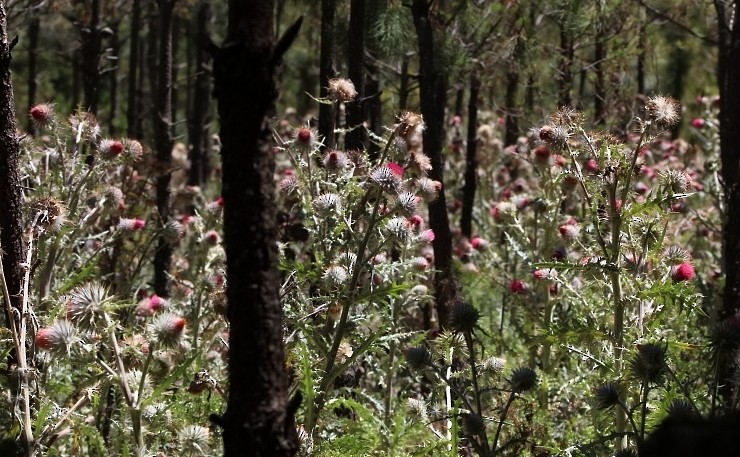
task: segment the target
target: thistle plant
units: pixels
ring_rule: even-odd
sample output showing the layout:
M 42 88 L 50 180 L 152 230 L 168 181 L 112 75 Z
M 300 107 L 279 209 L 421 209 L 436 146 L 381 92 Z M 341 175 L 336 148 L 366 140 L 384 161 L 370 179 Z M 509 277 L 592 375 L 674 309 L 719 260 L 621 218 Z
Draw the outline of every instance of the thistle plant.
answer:
M 4 386 L 10 390 L 8 433 L 21 435 L 29 455 L 75 455 L 87 453 L 126 453 L 143 456 L 163 446 L 179 446 L 191 455 L 196 444 L 204 452 L 219 445 L 207 433 L 209 407 L 205 401 L 197 400 L 199 413 L 182 411 L 176 404 L 186 392 L 164 395 L 197 372 L 214 372 L 209 387 L 192 392 L 217 391 L 218 379 L 223 379 L 225 366 L 220 356 L 206 356 L 209 352 L 226 351 L 222 335 L 226 328 L 218 313 L 204 313 L 224 281 L 216 279 L 224 257 L 221 248 L 208 240 L 207 231 L 218 228 L 220 214 L 209 209 L 204 197 L 194 198 L 181 208 L 182 218 L 162 225 L 151 202 L 153 163 L 145 148 L 137 140 L 104 138 L 94 116 L 82 111 L 62 120 L 51 105 L 38 105 L 29 112 L 41 136 L 22 140 L 27 266 L 22 296 L 23 309 L 13 312 L 7 299 L 13 291 L 3 290 L 4 304 L 15 318 L 9 323 L 12 339 L 2 341 L 2 351 L 14 350 L 19 366 Z M 172 297 L 159 297 L 148 291 L 154 241 L 163 233 L 178 253 L 172 275 L 176 285 Z M 160 419 L 168 421 L 169 427 L 150 427 Z

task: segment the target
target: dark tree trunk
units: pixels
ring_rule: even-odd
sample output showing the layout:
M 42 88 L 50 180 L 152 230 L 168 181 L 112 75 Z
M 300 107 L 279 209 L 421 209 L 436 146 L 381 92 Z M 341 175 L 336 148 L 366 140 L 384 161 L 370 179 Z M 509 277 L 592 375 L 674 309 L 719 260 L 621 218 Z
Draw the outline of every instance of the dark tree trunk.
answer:
M 431 2 L 427 0 L 413 0 L 411 8 L 419 45 L 419 68 L 420 108 L 427 127 L 423 135 L 423 150 L 430 157 L 433 168 L 428 175 L 433 179 L 443 183 L 443 169 L 442 150 L 444 134 L 444 116 L 446 105 L 447 80 L 444 70 L 436 66 L 433 30 L 430 15 Z M 433 243 L 436 273 L 434 279 L 436 308 L 440 326 L 445 327 L 448 323 L 449 307 L 457 297 L 457 284 L 453 273 L 452 252 L 452 238 L 449 225 L 444 188 L 436 200 L 429 203 L 429 223 L 436 236 Z
M 505 123 L 505 145 L 511 145 L 516 144 L 519 136 L 518 117 L 518 107 L 517 95 L 519 87 L 520 77 L 518 71 L 509 71 L 506 75 L 507 82 L 506 87 L 506 93 L 505 98 L 506 102 Z
M 720 97 L 720 141 L 723 183 L 725 188 L 726 211 L 724 225 L 724 241 L 723 252 L 725 275 L 725 286 L 722 307 L 718 316 L 722 320 L 735 316 L 740 309 L 740 232 L 737 228 L 740 223 L 740 83 L 740 16 L 732 9 L 732 5 L 726 5 L 720 1 L 715 1 L 719 20 L 719 54 L 717 74 Z M 737 394 L 731 366 L 721 366 L 719 376 L 720 392 L 726 405 L 731 407 L 733 398 Z
M 410 84 L 409 63 L 409 59 L 410 60 L 408 55 L 404 55 L 402 58 L 400 72 L 399 99 L 399 110 L 402 111 L 407 109 L 408 105 L 408 99 L 410 90 L 409 88 Z
M 604 26 L 597 26 L 594 59 L 594 75 L 595 79 L 594 86 L 594 123 L 597 125 L 603 125 L 606 121 L 606 103 L 607 95 L 606 78 L 604 62 L 607 55 Z
M 336 0 L 321 0 L 321 32 L 319 80 L 320 84 L 319 93 L 321 98 L 326 98 L 328 95 L 328 83 L 331 78 L 335 77 L 336 73 L 335 66 L 335 24 Z M 319 134 L 323 139 L 324 148 L 334 148 L 335 108 L 335 104 L 320 104 L 319 111 L 318 130 Z
M 227 289 L 229 330 L 229 395 L 226 413 L 219 421 L 223 427 L 225 456 L 286 457 L 294 455 L 298 447 L 296 430 L 287 397 L 289 382 L 285 366 L 282 335 L 282 313 L 279 295 L 280 280 L 277 265 L 278 258 L 274 172 L 275 165 L 270 143 L 270 126 L 278 90 L 278 71 L 282 55 L 295 37 L 301 22 L 294 25 L 278 43 L 274 43 L 274 0 L 246 2 L 230 0 L 228 27 L 224 48 L 214 49 L 214 93 L 217 99 L 222 147 L 222 189 L 224 201 L 224 236 L 228 282 Z
M 564 19 L 560 27 L 560 48 L 559 71 L 559 77 L 558 106 L 570 106 L 572 103 L 571 90 L 573 78 L 572 68 L 574 57 L 574 43 L 573 38 L 568 29 Z
M 140 119 L 139 84 L 138 74 L 140 71 L 140 39 L 139 30 L 141 26 L 141 0 L 133 0 L 130 33 L 129 65 L 128 74 L 128 93 L 127 100 L 128 104 L 127 121 L 127 137 L 141 139 Z
M 645 84 L 645 61 L 647 52 L 646 41 L 647 40 L 646 33 L 647 25 L 640 26 L 638 45 L 637 68 L 637 90 L 638 94 L 645 94 L 646 89 Z
M 159 55 L 156 112 L 154 121 L 157 164 L 159 174 L 156 181 L 156 202 L 161 226 L 169 221 L 170 205 L 170 191 L 172 148 L 173 144 L 171 127 L 172 111 L 172 29 L 173 10 L 176 0 L 158 0 L 159 20 Z M 154 285 L 155 293 L 162 297 L 170 297 L 170 286 L 169 273 L 172 255 L 172 246 L 162 235 L 158 241 L 153 263 L 154 267 Z
M 89 15 L 87 22 L 83 24 L 79 24 L 81 39 L 81 60 L 80 60 L 83 91 L 84 97 L 83 103 L 85 108 L 89 110 L 93 115 L 97 114 L 99 98 L 100 78 L 100 72 L 99 65 L 101 53 L 101 46 L 102 38 L 100 29 L 101 7 L 102 0 L 92 0 L 90 4 Z
M 461 223 L 460 221 L 462 234 L 469 239 L 472 237 L 472 222 L 477 180 L 477 133 L 478 101 L 480 86 L 480 81 L 477 75 L 474 71 L 470 79 L 470 95 L 468 107 L 467 147 L 466 152 L 466 164 L 464 176 Z
M 354 84 L 357 91 L 357 95 L 354 101 L 347 104 L 346 109 L 347 128 L 352 129 L 345 135 L 345 150 L 364 150 L 367 146 L 367 133 L 364 124 L 366 118 L 364 106 L 365 72 L 366 10 L 366 0 L 351 0 L 348 45 L 348 77 Z
M 40 18 L 36 16 L 31 19 L 28 25 L 28 110 L 36 104 L 38 80 L 37 67 L 38 43 L 40 28 Z M 34 124 L 28 119 L 27 129 L 30 134 L 34 135 Z
M 17 309 L 21 308 L 24 255 L 23 226 L 23 205 L 19 163 L 20 150 L 16 128 L 15 107 L 10 69 L 12 47 L 16 43 L 8 41 L 7 20 L 4 3 L 0 1 L 0 249 L 2 249 L 2 263 L 7 288 L 12 306 Z M 4 304 L 6 329 L 10 326 L 9 311 Z
M 156 126 L 156 114 L 157 110 L 156 101 L 158 100 L 159 86 L 159 80 L 158 76 L 159 72 L 159 48 L 158 44 L 159 36 L 159 11 L 150 9 L 147 21 L 147 42 L 145 48 L 146 52 L 145 56 L 146 66 L 145 76 L 148 83 L 149 93 L 142 98 L 144 115 L 148 118 L 154 120 Z M 143 137 L 149 137 L 156 131 L 156 127 L 149 126 L 143 133 Z M 149 0 L 150 4 L 155 3 L 159 0 Z
M 375 39 L 372 34 L 368 34 L 368 52 L 370 59 L 366 62 L 365 89 L 367 114 L 370 131 L 377 136 L 382 135 L 382 105 L 380 93 L 380 79 L 379 70 L 373 59 L 379 58 L 379 50 Z M 367 21 L 371 30 L 374 28 L 381 14 L 387 7 L 387 0 L 369 0 L 367 12 Z M 370 156 L 374 161 L 379 153 L 379 146 L 374 142 L 369 142 L 369 149 Z
M 109 69 L 110 96 L 109 101 L 109 118 L 108 122 L 109 126 L 109 135 L 113 137 L 117 136 L 117 130 L 115 125 L 118 109 L 118 65 L 120 54 L 120 43 L 118 35 L 118 24 L 114 24 L 111 26 L 113 33 L 110 39 L 110 47 L 112 54 L 116 59 L 112 61 L 112 68 Z
M 177 110 L 179 103 L 179 82 L 177 61 L 178 57 L 180 40 L 179 38 L 180 30 L 180 21 L 178 15 L 173 15 L 172 19 L 170 39 L 171 43 L 171 62 L 170 66 L 171 70 L 170 80 L 171 90 L 170 103 L 171 101 L 170 114 L 170 129 L 172 138 L 178 138 L 178 114 Z
M 209 104 L 210 86 L 210 75 L 207 65 L 207 55 L 203 46 L 207 42 L 208 34 L 209 7 L 208 2 L 202 1 L 199 6 L 196 21 L 196 34 L 191 43 L 195 53 L 195 82 L 192 92 L 192 103 L 190 107 L 190 117 L 188 122 L 190 149 L 189 157 L 190 161 L 190 168 L 188 178 L 188 184 L 194 186 L 203 186 L 209 173 L 208 134 L 208 129 L 210 108 Z

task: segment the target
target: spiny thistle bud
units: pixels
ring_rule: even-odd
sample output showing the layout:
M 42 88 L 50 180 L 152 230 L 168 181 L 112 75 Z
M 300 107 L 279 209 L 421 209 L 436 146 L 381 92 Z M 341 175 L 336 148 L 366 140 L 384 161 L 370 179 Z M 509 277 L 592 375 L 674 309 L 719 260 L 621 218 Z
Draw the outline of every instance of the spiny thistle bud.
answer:
M 682 263 L 689 262 L 693 259 L 690 253 L 684 249 L 676 245 L 672 245 L 667 248 L 664 252 L 663 257 L 668 264 L 673 265 L 677 265 Z
M 698 413 L 691 404 L 691 403 L 685 400 L 676 398 L 671 403 L 666 409 L 667 416 L 672 418 L 689 419 L 698 417 L 700 415 Z
M 322 162 L 326 170 L 333 172 L 339 172 L 345 170 L 350 163 L 348 156 L 343 152 L 335 150 L 329 150 L 325 155 Z
M 691 262 L 683 262 L 682 264 L 676 265 L 671 268 L 670 276 L 673 282 L 678 282 L 691 281 L 695 276 L 695 271 L 693 266 Z
M 349 274 L 346 268 L 340 265 L 331 265 L 324 271 L 323 278 L 327 285 L 332 286 L 341 286 L 347 281 Z
M 328 88 L 329 94 L 335 101 L 344 102 L 350 102 L 354 100 L 357 94 L 354 84 L 350 80 L 341 78 L 335 78 L 328 81 Z
M 411 265 L 413 266 L 414 270 L 421 271 L 425 271 L 429 268 L 429 263 L 425 257 L 415 257 L 410 260 Z
M 463 429 L 465 434 L 469 436 L 479 436 L 483 434 L 485 430 L 485 422 L 483 417 L 477 414 L 465 414 L 463 417 Z
M 620 392 L 619 385 L 616 381 L 611 381 L 598 386 L 594 390 L 594 401 L 596 409 L 608 409 L 615 406 L 619 403 L 619 396 Z
M 119 231 L 128 232 L 139 231 L 144 229 L 146 225 L 146 221 L 138 218 L 120 218 L 119 222 L 117 227 Z
M 492 207 L 491 213 L 494 219 L 499 222 L 506 223 L 511 223 L 515 221 L 517 212 L 517 206 L 511 202 L 505 201 L 498 203 Z
M 221 242 L 221 238 L 219 234 L 216 230 L 209 230 L 203 234 L 203 241 L 210 246 L 216 246 Z
M 317 197 L 314 201 L 312 205 L 316 212 L 321 216 L 328 216 L 335 213 L 341 209 L 341 199 L 339 195 L 332 193 L 326 193 Z
M 401 191 L 402 185 L 402 168 L 400 174 L 398 168 L 401 168 L 396 164 L 389 163 L 376 168 L 370 174 L 370 180 L 382 189 L 396 196 Z
M 121 189 L 117 187 L 113 186 L 107 186 L 103 192 L 103 196 L 105 200 L 109 202 L 117 209 L 122 209 L 124 206 L 124 195 Z
M 680 103 L 671 97 L 658 96 L 654 96 L 649 98 L 645 105 L 645 109 L 649 119 L 653 121 L 657 125 L 662 128 L 670 127 L 676 124 L 680 119 Z
M 407 408 L 409 412 L 417 417 L 425 423 L 428 419 L 427 406 L 423 399 L 409 398 L 407 401 Z
M 513 392 L 518 393 L 522 393 L 536 388 L 538 383 L 538 378 L 536 372 L 532 369 L 528 367 L 519 367 L 514 369 L 509 379 L 509 383 Z
M 403 192 L 397 196 L 397 202 L 401 212 L 407 215 L 413 215 L 417 210 L 419 204 L 421 200 L 421 197 L 419 197 L 410 192 Z
M 44 128 L 49 126 L 53 123 L 54 119 L 54 115 L 53 106 L 49 104 L 38 104 L 33 106 L 29 110 L 28 115 L 35 128 Z
M 433 230 L 429 229 L 420 232 L 417 238 L 418 241 L 423 244 L 428 244 L 432 243 L 435 239 L 436 236 Z
M 573 241 L 577 239 L 580 233 L 580 229 L 581 229 L 580 225 L 576 224 L 564 224 L 559 227 L 559 232 L 564 240 L 569 241 Z
M 475 327 L 480 317 L 480 313 L 475 307 L 468 303 L 463 301 L 458 301 L 450 307 L 449 313 L 449 325 L 451 329 L 459 332 L 470 333 Z
M 164 347 L 176 347 L 180 342 L 182 338 L 186 324 L 186 320 L 182 317 L 172 313 L 164 313 L 156 317 L 149 326 L 150 331 L 156 341 Z
M 580 183 L 579 178 L 575 175 L 569 174 L 564 176 L 561 182 L 561 189 L 565 192 L 569 193 L 573 191 L 577 188 Z
M 432 360 L 431 355 L 425 346 L 419 346 L 406 349 L 405 354 L 404 352 L 405 359 L 411 368 L 416 370 L 420 370 L 427 366 L 431 364 Z
M 680 193 L 685 193 L 691 186 L 692 179 L 686 172 L 679 170 L 667 170 L 667 171 L 660 173 L 660 182 L 667 190 L 673 194 Z
M 442 188 L 442 183 L 438 181 L 424 177 L 421 177 L 416 182 L 416 186 L 422 198 L 427 202 L 432 202 L 436 200 Z
M 180 446 L 178 450 L 178 455 L 185 457 L 192 457 L 205 455 L 210 439 L 210 432 L 208 428 L 198 425 L 188 425 L 178 432 L 178 439 Z
M 48 352 L 52 355 L 59 356 L 69 355 L 72 347 L 79 340 L 75 328 L 67 320 L 57 320 L 51 326 L 38 329 L 35 336 L 35 341 L 36 347 Z
M 509 284 L 508 288 L 511 293 L 518 294 L 522 294 L 526 292 L 526 286 L 521 280 L 517 279 L 513 279 Z
M 306 126 L 302 126 L 295 129 L 294 134 L 294 145 L 300 149 L 305 150 L 311 150 L 319 145 L 318 134 L 316 130 Z
M 552 164 L 552 154 L 548 146 L 542 145 L 532 150 L 533 161 L 536 165 L 543 166 L 548 166 Z
M 222 196 L 219 196 L 217 199 L 206 204 L 206 210 L 210 213 L 216 215 L 220 215 L 223 211 L 224 204 L 224 200 Z
M 410 235 L 410 226 L 406 218 L 400 217 L 393 217 L 387 221 L 385 228 L 394 238 L 402 240 Z
M 185 227 L 178 221 L 174 219 L 171 219 L 166 222 L 162 232 L 163 237 L 169 245 L 173 245 L 182 239 L 185 233 Z
M 559 125 L 545 125 L 540 129 L 539 134 L 540 139 L 545 142 L 548 147 L 557 151 L 566 149 L 568 141 L 570 138 L 570 133 L 566 127 Z M 545 158 L 548 162 L 550 158 L 550 150 L 546 149 L 544 150 L 548 153 Z
M 666 357 L 666 346 L 649 343 L 638 345 L 638 350 L 631 360 L 629 365 L 632 375 L 639 380 L 645 383 L 651 383 L 655 384 L 659 383 L 667 372 Z
M 120 155 L 124 150 L 124 146 L 121 141 L 117 140 L 107 139 L 103 139 L 98 146 L 98 150 L 103 158 L 110 160 L 114 159 Z
M 108 305 L 113 301 L 113 297 L 109 295 L 108 290 L 103 284 L 93 282 L 79 286 L 68 295 L 66 303 L 66 314 L 68 319 L 82 330 L 91 331 L 99 330 L 101 325 L 105 325 Z
M 482 251 L 486 249 L 489 245 L 488 241 L 482 238 L 478 237 L 474 237 L 470 240 L 470 244 L 473 249 L 477 251 Z
M 122 140 L 122 145 L 123 143 L 125 153 L 134 160 L 138 160 L 143 154 L 143 147 L 140 142 L 134 139 L 127 138 Z
M 506 360 L 502 358 L 496 357 L 491 357 L 483 361 L 483 370 L 490 372 L 497 373 L 501 373 L 506 365 Z
M 287 194 L 291 194 L 296 191 L 298 186 L 298 182 L 297 178 L 293 175 L 289 175 L 280 180 L 279 184 L 279 188 L 281 192 Z
M 67 211 L 65 206 L 60 202 L 53 198 L 38 198 L 30 202 L 30 213 L 29 215 L 30 221 L 34 226 L 50 232 L 58 232 L 66 222 Z
M 357 260 L 357 255 L 352 252 L 344 252 L 336 257 L 334 263 L 345 266 L 349 270 L 354 269 L 355 264 Z

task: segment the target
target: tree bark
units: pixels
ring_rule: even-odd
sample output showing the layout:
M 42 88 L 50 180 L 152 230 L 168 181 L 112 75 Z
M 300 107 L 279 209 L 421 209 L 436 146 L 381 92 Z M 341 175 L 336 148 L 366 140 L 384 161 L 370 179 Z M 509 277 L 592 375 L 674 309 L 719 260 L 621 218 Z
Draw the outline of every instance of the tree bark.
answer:
M 477 134 L 478 100 L 480 88 L 480 80 L 474 69 L 470 79 L 470 95 L 468 107 L 467 145 L 466 154 L 466 164 L 464 176 L 461 223 L 460 221 L 462 234 L 469 239 L 472 237 L 472 220 L 477 181 Z
M 40 28 L 40 17 L 34 16 L 28 24 L 28 110 L 36 104 L 38 81 L 37 67 L 38 43 Z M 27 130 L 32 135 L 36 132 L 33 123 L 28 117 Z
M 89 110 L 93 115 L 97 114 L 99 97 L 100 77 L 99 65 L 101 52 L 101 45 L 102 39 L 100 30 L 101 4 L 102 0 L 92 0 L 89 9 L 89 20 L 85 23 L 78 24 L 80 29 L 81 43 L 81 50 L 80 69 L 81 73 L 84 99 L 83 102 L 85 108 Z
M 113 68 L 109 68 L 109 82 L 110 86 L 108 122 L 109 126 L 109 135 L 113 137 L 117 136 L 117 131 L 115 123 L 118 112 L 118 65 L 120 54 L 120 43 L 118 33 L 118 22 L 111 25 L 113 33 L 110 39 L 110 47 L 112 55 L 116 57 L 112 64 Z
M 21 191 L 20 168 L 19 162 L 20 152 L 16 129 L 15 106 L 10 70 L 11 52 L 15 42 L 8 42 L 7 19 L 4 2 L 0 2 L 0 249 L 2 249 L 2 263 L 11 304 L 17 310 L 21 309 L 21 294 L 24 271 L 22 266 L 24 262 L 23 219 L 23 203 Z M 9 310 L 3 304 L 6 320 L 6 328 L 10 323 Z
M 435 65 L 434 38 L 430 15 L 431 2 L 427 0 L 414 0 L 411 7 L 419 48 L 419 69 L 420 107 L 426 126 L 423 136 L 424 152 L 431 158 L 432 168 L 429 177 L 443 183 L 443 169 L 442 150 L 444 134 L 444 116 L 447 98 L 447 81 L 445 71 Z M 450 305 L 457 297 L 457 284 L 453 273 L 452 252 L 452 239 L 446 205 L 444 187 L 435 201 L 429 203 L 429 219 L 430 227 L 435 233 L 433 244 L 436 272 L 434 279 L 436 308 L 440 327 L 447 326 Z
M 140 71 L 140 39 L 139 30 L 141 26 L 141 0 L 133 0 L 130 31 L 129 65 L 128 74 L 128 91 L 127 133 L 127 137 L 141 139 L 140 116 L 139 88 L 138 86 L 139 80 L 137 75 Z
M 606 77 L 604 64 L 607 54 L 604 25 L 597 25 L 594 59 L 594 72 L 595 76 L 594 89 L 594 121 L 595 125 L 603 125 L 606 121 L 606 102 L 607 96 Z
M 207 41 L 208 34 L 209 6 L 208 1 L 203 1 L 199 4 L 196 20 L 196 33 L 193 45 L 195 52 L 195 81 L 192 93 L 192 101 L 188 123 L 189 135 L 189 141 L 191 148 L 189 153 L 190 167 L 188 178 L 188 185 L 197 186 L 203 186 L 210 171 L 208 156 L 208 128 L 210 108 L 210 73 L 207 67 L 207 54 L 203 46 Z
M 215 418 L 223 427 L 225 456 L 268 456 L 285 457 L 294 455 L 298 447 L 293 415 L 287 397 L 289 381 L 285 367 L 282 334 L 282 312 L 279 295 L 280 279 L 277 268 L 278 256 L 274 171 L 275 165 L 270 143 L 270 127 L 278 91 L 278 71 L 282 55 L 292 42 L 300 26 L 300 19 L 276 45 L 274 39 L 274 0 L 247 1 L 229 0 L 228 32 L 223 47 L 214 50 L 214 93 L 217 99 L 222 147 L 222 193 L 224 200 L 224 239 L 226 255 L 229 334 L 229 394 L 226 414 L 221 418 Z
M 170 192 L 172 149 L 173 145 L 172 132 L 172 23 L 175 0 L 158 0 L 159 20 L 159 54 L 156 114 L 154 119 L 157 166 L 159 174 L 156 181 L 156 202 L 160 220 L 162 226 L 168 222 L 170 210 Z M 154 285 L 155 293 L 162 297 L 170 297 L 170 286 L 169 271 L 171 266 L 172 248 L 164 236 L 160 236 L 154 258 Z
M 328 98 L 328 83 L 331 78 L 335 77 L 336 73 L 335 66 L 335 24 L 336 0 L 321 0 L 321 32 L 319 80 L 320 84 L 319 92 L 320 98 Z M 324 148 L 334 148 L 335 108 L 335 104 L 321 104 L 319 108 L 319 113 L 318 128 L 319 136 L 323 138 L 323 142 Z
M 368 43 L 367 48 L 370 59 L 366 62 L 365 89 L 367 114 L 370 131 L 377 136 L 381 136 L 382 128 L 382 107 L 379 70 L 374 60 L 378 58 L 379 51 L 377 41 L 372 34 L 368 34 Z M 371 30 L 375 27 L 379 17 L 383 11 L 387 8 L 387 0 L 369 0 L 367 10 L 367 21 Z M 369 153 L 372 160 L 376 160 L 380 151 L 378 145 L 374 142 L 369 142 Z
M 364 124 L 366 118 L 364 105 L 365 87 L 365 54 L 366 32 L 366 0 L 351 0 L 348 45 L 348 77 L 354 84 L 358 95 L 353 102 L 347 103 L 346 110 L 346 120 L 348 131 L 345 137 L 345 149 L 363 151 L 367 146 L 367 133 Z
M 564 18 L 560 25 L 560 49 L 558 91 L 558 106 L 570 106 L 572 103 L 571 93 L 573 80 L 573 73 L 572 68 L 574 57 L 574 43 L 572 35 L 567 28 L 567 24 Z
M 731 6 L 718 0 L 714 2 L 717 10 L 719 23 L 719 53 L 717 74 L 720 97 L 720 142 L 723 182 L 725 193 L 726 211 L 723 230 L 724 234 L 723 256 L 725 273 L 725 285 L 722 306 L 719 313 L 720 321 L 735 316 L 740 310 L 740 232 L 736 229 L 740 224 L 740 140 L 740 71 L 740 17 Z M 733 366 L 721 366 L 719 375 L 720 393 L 726 406 L 732 406 L 737 387 L 733 379 Z
M 505 98 L 506 102 L 505 125 L 505 143 L 507 146 L 516 144 L 519 136 L 518 115 L 517 105 L 518 107 L 517 95 L 519 88 L 520 76 L 517 69 L 517 71 L 507 71 L 506 78 L 507 82 L 506 87 L 506 93 Z

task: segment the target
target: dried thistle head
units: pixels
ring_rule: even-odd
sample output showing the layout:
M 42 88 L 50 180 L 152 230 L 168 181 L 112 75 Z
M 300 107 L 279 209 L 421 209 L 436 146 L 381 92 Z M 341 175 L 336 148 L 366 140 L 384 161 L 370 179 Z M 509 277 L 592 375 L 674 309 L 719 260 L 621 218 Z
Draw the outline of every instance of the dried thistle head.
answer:
M 653 96 L 648 99 L 645 106 L 645 110 L 649 119 L 656 125 L 662 128 L 671 127 L 679 122 L 681 109 L 678 101 L 670 97 L 662 96 Z
M 335 78 L 328 81 L 328 88 L 329 94 L 335 101 L 344 102 L 351 102 L 356 98 L 357 92 L 354 85 L 350 80 L 342 78 Z
M 558 110 L 551 115 L 550 119 L 553 124 L 560 126 L 568 126 L 572 127 L 580 125 L 583 121 L 583 114 L 571 106 L 561 106 Z
M 29 220 L 33 226 L 51 232 L 59 232 L 67 220 L 67 209 L 62 203 L 55 199 L 43 197 L 32 200 L 29 205 L 30 209 Z

